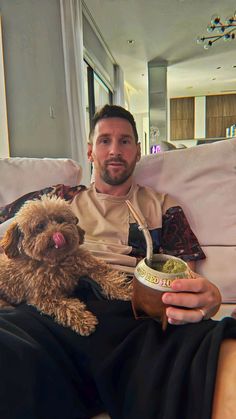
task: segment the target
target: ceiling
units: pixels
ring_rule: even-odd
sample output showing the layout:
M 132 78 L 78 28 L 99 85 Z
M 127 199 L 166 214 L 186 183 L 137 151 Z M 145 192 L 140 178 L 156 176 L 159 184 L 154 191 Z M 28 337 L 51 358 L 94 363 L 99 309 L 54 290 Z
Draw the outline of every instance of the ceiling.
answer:
M 236 8 L 236 0 L 99 0 L 83 0 L 107 46 L 115 60 L 123 69 L 125 78 L 131 97 L 133 106 L 136 112 L 147 112 L 148 100 L 148 79 L 147 62 L 153 60 L 164 60 L 168 62 L 167 83 L 169 97 L 175 97 L 198 96 L 211 94 L 236 92 L 236 39 L 229 41 L 220 40 L 213 44 L 211 48 L 206 50 L 196 42 L 197 36 L 209 35 L 206 30 L 212 15 L 218 13 L 223 23 L 227 17 L 234 15 Z M 134 40 L 134 43 L 128 43 L 129 40 Z

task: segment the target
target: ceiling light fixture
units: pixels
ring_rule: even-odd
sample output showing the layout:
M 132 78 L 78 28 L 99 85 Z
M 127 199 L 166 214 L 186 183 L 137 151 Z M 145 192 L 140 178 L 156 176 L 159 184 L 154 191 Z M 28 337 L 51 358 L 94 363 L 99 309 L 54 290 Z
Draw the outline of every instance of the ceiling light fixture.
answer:
M 221 19 L 218 15 L 214 15 L 211 17 L 211 21 L 209 25 L 207 27 L 207 32 L 211 33 L 214 32 L 218 32 L 218 34 L 217 35 L 207 36 L 198 37 L 197 39 L 197 43 L 200 44 L 204 44 L 204 49 L 207 49 L 212 46 L 213 43 L 221 39 L 228 40 L 235 39 L 235 35 L 234 32 L 236 29 L 236 11 L 235 11 L 233 16 L 231 17 L 226 18 L 225 22 L 222 22 Z

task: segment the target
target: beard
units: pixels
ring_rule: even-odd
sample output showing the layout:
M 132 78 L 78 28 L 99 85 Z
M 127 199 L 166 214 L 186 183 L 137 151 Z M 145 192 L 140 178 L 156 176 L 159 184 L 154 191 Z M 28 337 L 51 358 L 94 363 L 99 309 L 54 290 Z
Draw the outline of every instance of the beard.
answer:
M 104 162 L 104 166 L 100 168 L 100 175 L 103 181 L 108 184 L 113 186 L 120 185 L 126 182 L 127 179 L 133 174 L 136 164 L 136 156 L 135 159 L 128 166 L 127 162 L 120 158 L 116 158 L 110 159 Z M 121 163 L 123 166 L 123 171 L 116 174 L 112 173 L 112 169 L 111 171 L 108 166 L 111 162 Z

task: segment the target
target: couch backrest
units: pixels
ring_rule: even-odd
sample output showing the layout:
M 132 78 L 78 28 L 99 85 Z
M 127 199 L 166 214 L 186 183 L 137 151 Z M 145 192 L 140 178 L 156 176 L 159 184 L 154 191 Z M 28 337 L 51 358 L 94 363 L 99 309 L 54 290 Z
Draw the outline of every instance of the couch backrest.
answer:
M 160 192 L 167 192 L 178 200 L 183 207 L 193 229 L 197 234 L 201 244 L 222 245 L 236 245 L 236 139 L 232 139 L 206 145 L 198 146 L 146 156 L 142 158 L 136 169 L 135 176 L 138 183 L 147 185 Z
M 0 206 L 3 206 L 13 201 L 19 197 L 29 192 L 53 185 L 62 183 L 71 186 L 79 185 L 81 178 L 81 168 L 76 162 L 70 159 L 58 159 L 46 158 L 42 159 L 38 158 L 19 158 L 4 158 L 0 159 Z
M 138 183 L 150 186 L 160 192 L 167 192 L 178 200 L 183 208 L 193 230 L 207 255 L 207 259 L 197 263 L 198 271 L 217 284 L 221 290 L 224 301 L 236 302 L 236 139 L 231 139 L 204 145 L 146 156 L 142 158 L 136 169 L 135 176 Z

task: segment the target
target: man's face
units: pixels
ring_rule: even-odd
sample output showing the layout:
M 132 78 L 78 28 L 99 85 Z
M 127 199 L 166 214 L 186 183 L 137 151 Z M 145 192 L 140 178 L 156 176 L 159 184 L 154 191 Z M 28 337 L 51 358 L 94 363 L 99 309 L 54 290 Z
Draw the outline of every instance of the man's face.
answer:
M 136 143 L 132 127 L 130 123 L 126 120 L 121 118 L 109 118 L 101 120 L 96 124 L 93 137 L 93 144 L 88 144 L 88 156 L 90 160 L 94 162 L 95 170 L 95 177 L 99 176 L 106 184 L 113 185 L 121 185 L 131 176 L 134 170 L 136 163 L 140 158 L 140 145 Z

